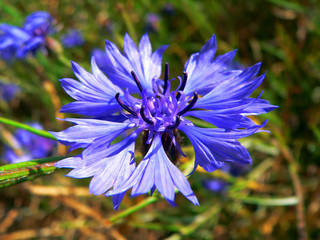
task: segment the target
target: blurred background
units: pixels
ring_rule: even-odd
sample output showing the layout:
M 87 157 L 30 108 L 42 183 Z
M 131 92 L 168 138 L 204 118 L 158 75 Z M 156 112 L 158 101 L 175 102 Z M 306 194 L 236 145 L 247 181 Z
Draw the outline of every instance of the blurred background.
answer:
M 0 239 L 227 239 L 320 239 L 320 70 L 320 5 L 317 0 L 293 1 L 285 0 L 229 1 L 198 1 L 192 0 L 154 1 L 148 0 L 130 1 L 50 0 L 34 1 L 0 0 L 0 22 L 20 26 L 26 17 L 35 11 L 48 11 L 55 20 L 55 32 L 51 35 L 53 48 L 59 54 L 38 52 L 35 57 L 9 62 L 0 59 L 0 116 L 29 124 L 38 123 L 37 128 L 54 131 L 59 131 L 67 127 L 64 122 L 58 121 L 55 117 L 64 117 L 59 111 L 62 105 L 72 101 L 61 88 L 58 79 L 66 77 L 74 78 L 69 60 L 74 60 L 90 72 L 90 56 L 104 49 L 104 38 L 122 48 L 124 34 L 128 32 L 137 44 L 144 32 L 148 32 L 154 49 L 166 44 L 170 44 L 162 60 L 170 62 L 170 76 L 181 75 L 184 64 L 191 54 L 200 50 L 203 44 L 215 33 L 218 43 L 218 55 L 237 49 L 236 63 L 240 69 L 262 61 L 261 74 L 267 70 L 266 79 L 255 93 L 255 97 L 263 90 L 263 98 L 280 107 L 272 112 L 254 119 L 258 121 L 270 119 L 266 127 L 271 133 L 259 133 L 240 141 L 248 148 L 254 163 L 248 168 L 229 166 L 211 173 L 197 171 L 188 179 L 200 203 L 200 207 L 194 206 L 178 193 L 176 197 L 177 207 L 170 207 L 165 200 L 141 196 L 137 198 L 125 197 L 118 211 L 113 211 L 111 198 L 89 195 L 88 190 L 89 179 L 74 179 L 63 177 L 68 171 L 64 170 L 9 187 L 0 189 Z M 0 123 L 1 144 L 0 149 L 2 155 L 8 154 L 6 149 L 8 145 L 13 148 L 20 138 L 25 140 L 24 133 L 18 132 L 16 128 Z M 64 156 L 67 150 L 62 146 L 54 146 L 45 139 L 32 140 L 33 152 L 41 149 L 54 156 Z M 182 163 L 193 162 L 192 146 L 185 146 L 188 158 L 180 159 Z M 2 164 L 7 164 L 2 156 Z M 73 33 L 79 36 L 70 37 Z

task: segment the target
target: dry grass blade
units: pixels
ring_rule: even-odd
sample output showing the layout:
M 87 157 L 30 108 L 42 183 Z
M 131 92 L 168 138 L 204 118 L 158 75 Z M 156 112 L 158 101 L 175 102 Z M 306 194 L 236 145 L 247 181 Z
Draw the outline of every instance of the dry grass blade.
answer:
M 112 228 L 112 224 L 99 213 L 99 212 L 92 208 L 80 202 L 73 198 L 61 196 L 56 198 L 63 203 L 65 205 L 79 212 L 80 213 L 85 215 L 95 220 L 99 223 L 103 225 L 106 229 L 110 230 L 110 233 L 115 239 L 120 240 L 125 240 L 126 238 L 121 235 L 117 230 L 113 229 Z
M 14 209 L 11 209 L 8 213 L 4 219 L 0 224 L 0 233 L 4 233 L 13 223 L 17 217 L 18 215 L 18 211 Z
M 25 184 L 24 187 L 25 188 L 31 193 L 35 195 L 44 196 L 90 196 L 89 192 L 87 187 L 73 187 L 53 186 L 33 185 L 29 185 Z
M 50 238 L 64 236 L 66 233 L 67 229 L 63 229 L 55 227 L 46 227 L 44 228 L 30 229 L 18 231 L 6 234 L 0 235 L 0 239 L 3 240 L 15 240 L 30 239 L 37 238 L 37 239 L 41 238 L 45 238 L 50 237 Z

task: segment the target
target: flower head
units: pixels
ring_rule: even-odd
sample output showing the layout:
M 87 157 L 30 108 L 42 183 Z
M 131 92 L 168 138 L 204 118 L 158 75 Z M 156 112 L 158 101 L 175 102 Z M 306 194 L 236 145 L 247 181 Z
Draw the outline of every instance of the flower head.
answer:
M 22 28 L 14 26 L 7 24 L 0 24 L 0 55 L 4 60 L 8 61 L 12 61 L 14 57 L 20 58 L 24 58 L 30 53 L 34 54 L 38 49 L 45 50 L 45 44 L 46 36 L 53 32 L 53 20 L 49 13 L 40 11 L 39 12 L 35 12 L 27 17 L 24 24 Z
M 202 185 L 207 189 L 210 191 L 219 193 L 223 193 L 227 188 L 229 183 L 224 180 L 220 179 L 209 178 L 211 179 L 205 179 L 202 181 Z M 248 171 L 249 169 L 248 165 L 242 165 L 236 164 L 232 162 L 227 162 L 219 169 L 230 174 L 231 176 L 236 177 Z
M 146 32 L 151 32 L 155 33 L 159 31 L 160 26 L 160 22 L 161 18 L 158 14 L 150 13 L 151 14 L 147 14 L 145 20 L 145 28 Z
M 84 39 L 80 31 L 79 31 L 75 29 L 71 29 L 73 30 L 69 30 L 66 34 L 61 37 L 61 41 L 63 45 L 67 48 L 71 48 L 76 46 L 80 46 L 84 44 Z
M 5 146 L 4 154 L 3 158 L 6 162 L 13 163 L 17 163 L 45 157 L 50 156 L 56 146 L 56 142 L 52 140 L 39 136 L 22 129 L 18 129 L 14 134 L 14 138 L 13 147 Z M 29 125 L 37 129 L 42 129 L 42 126 L 38 123 L 31 123 Z
M 114 208 L 118 207 L 126 191 L 132 188 L 131 195 L 136 196 L 157 189 L 169 203 L 174 204 L 175 188 L 196 205 L 199 204 L 185 176 L 176 166 L 179 156 L 184 154 L 180 146 L 179 131 L 184 132 L 191 142 L 195 151 L 195 167 L 200 166 L 207 171 L 213 171 L 223 166 L 225 162 L 234 162 L 240 164 L 251 164 L 250 154 L 237 140 L 257 132 L 265 123 L 259 126 L 246 116 L 268 112 L 276 108 L 260 98 L 249 98 L 250 94 L 259 86 L 265 75 L 256 77 L 260 64 L 244 70 L 230 70 L 227 65 L 232 62 L 235 51 L 215 58 L 216 42 L 214 35 L 204 46 L 199 53 L 193 54 L 185 66 L 185 72 L 180 76 L 171 79 L 169 75 L 169 64 L 165 63 L 164 78 L 160 80 L 162 54 L 167 46 L 161 47 L 153 53 L 148 36 L 144 34 L 138 48 L 127 34 L 124 43 L 124 56 L 112 42 L 106 41 L 106 50 L 105 63 L 101 68 L 108 76 L 107 78 L 98 67 L 94 58 L 92 60 L 92 74 L 87 72 L 77 64 L 73 62 L 73 70 L 80 82 L 72 79 L 62 79 L 61 84 L 68 94 L 77 101 L 63 107 L 62 111 L 82 114 L 92 117 L 84 119 L 65 119 L 76 125 L 58 133 L 53 133 L 56 138 L 73 149 L 84 148 L 82 154 L 62 160 L 56 164 L 57 167 L 74 168 L 68 175 L 76 178 L 93 177 L 89 187 L 90 193 L 113 196 Z M 140 135 L 142 139 L 143 157 L 137 167 L 134 153 L 136 140 Z M 196 126 L 189 120 L 189 116 L 198 118 L 213 124 L 217 128 L 201 128 Z M 124 134 L 128 135 L 121 142 L 113 143 L 114 139 Z M 179 81 L 179 86 L 175 88 L 171 87 L 173 81 Z
M 4 100 L 4 101 L 8 102 L 12 101 L 20 90 L 20 87 L 18 85 L 14 84 L 7 83 L 1 82 L 0 82 L 0 99 Z

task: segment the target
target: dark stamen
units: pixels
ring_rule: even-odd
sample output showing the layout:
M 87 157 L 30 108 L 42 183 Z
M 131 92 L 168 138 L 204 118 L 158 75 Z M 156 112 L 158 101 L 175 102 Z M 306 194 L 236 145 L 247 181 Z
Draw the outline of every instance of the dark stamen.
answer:
M 181 121 L 179 117 L 179 115 L 176 119 L 175 123 L 172 125 L 167 126 L 167 129 L 174 129 L 178 127 Z
M 131 74 L 140 91 L 141 93 L 143 90 L 141 83 L 138 78 L 134 71 L 131 71 Z
M 194 106 L 198 99 L 198 95 L 195 91 L 194 94 L 194 96 L 192 100 L 187 107 L 185 107 L 182 111 L 178 112 L 179 117 L 180 116 L 184 114 L 188 111 L 192 109 L 193 105 Z
M 165 94 L 167 89 L 167 82 L 169 79 L 169 65 L 167 61 L 165 64 L 165 70 L 164 83 L 164 87 L 163 94 Z
M 125 103 L 121 100 L 119 96 L 120 96 L 120 93 L 117 93 L 115 96 L 116 99 L 120 106 L 127 111 L 136 117 L 139 115 L 129 107 L 125 105 Z
M 186 85 L 187 80 L 188 76 L 186 72 L 185 73 L 184 71 L 183 76 L 182 82 L 179 89 L 177 90 L 179 91 L 183 91 Z M 180 98 L 181 96 L 181 93 L 178 92 L 177 96 L 176 97 L 177 102 Z
M 154 124 L 155 123 L 146 117 L 144 112 L 145 108 L 143 105 L 140 110 L 140 114 L 143 120 L 147 123 L 151 125 L 152 125 Z

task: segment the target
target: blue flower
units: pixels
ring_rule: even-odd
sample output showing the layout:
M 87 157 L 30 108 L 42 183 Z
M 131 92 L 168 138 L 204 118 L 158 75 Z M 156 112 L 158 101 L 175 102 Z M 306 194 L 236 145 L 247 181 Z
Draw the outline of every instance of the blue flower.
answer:
M 6 146 L 5 147 L 3 158 L 6 162 L 13 163 L 17 163 L 50 156 L 54 150 L 56 143 L 55 141 L 39 136 L 22 129 L 18 129 L 14 135 L 13 148 Z M 31 123 L 29 125 L 37 129 L 43 129 L 39 123 Z
M 195 169 L 199 166 L 210 172 L 222 167 L 225 162 L 234 162 L 238 164 L 251 164 L 252 160 L 247 150 L 237 141 L 258 131 L 265 123 L 258 125 L 246 116 L 256 115 L 268 112 L 276 108 L 260 98 L 250 98 L 251 93 L 258 87 L 265 75 L 257 76 L 261 64 L 257 64 L 244 70 L 230 70 L 228 66 L 232 61 L 235 51 L 215 58 L 216 46 L 215 35 L 206 43 L 199 53 L 193 54 L 185 66 L 185 71 L 181 77 L 169 79 L 169 64 L 165 63 L 164 78 L 160 80 L 162 55 L 167 46 L 163 46 L 153 52 L 147 35 L 142 36 L 138 49 L 127 34 L 124 40 L 124 56 L 113 43 L 106 41 L 106 56 L 100 68 L 109 76 L 107 78 L 97 65 L 93 56 L 91 64 L 93 75 L 76 64 L 72 63 L 74 73 L 80 81 L 67 78 L 61 80 L 61 85 L 70 96 L 76 100 L 63 107 L 61 111 L 81 114 L 89 117 L 65 119 L 75 125 L 61 132 L 52 133 L 58 140 L 73 149 L 85 148 L 80 155 L 67 158 L 57 163 L 57 167 L 74 169 L 66 176 L 77 178 L 93 177 L 89 186 L 89 193 L 100 195 L 113 196 L 114 209 L 118 207 L 127 190 L 131 189 L 132 196 L 153 192 L 157 189 L 170 204 L 174 205 L 175 188 L 179 191 L 195 205 L 199 204 L 185 176 L 176 166 L 179 156 L 184 154 L 180 147 L 181 141 L 179 131 L 183 132 L 190 140 L 195 150 Z M 199 128 L 190 121 L 189 116 L 198 118 L 215 125 L 217 128 Z M 142 159 L 137 166 L 134 154 L 138 137 L 142 143 Z M 181 81 L 177 89 L 171 89 L 172 81 Z M 126 136 L 123 140 L 113 143 L 117 136 Z
M 220 179 L 216 179 L 210 178 L 212 179 L 206 179 L 202 181 L 203 186 L 207 189 L 214 192 L 224 192 L 226 189 L 228 185 L 228 183 L 224 180 Z M 227 162 L 219 169 L 230 174 L 231 176 L 236 177 L 248 171 L 249 170 L 248 165 L 242 165 L 236 164 L 232 162 Z
M 149 13 L 151 14 L 147 14 L 145 20 L 146 25 L 145 28 L 146 32 L 150 32 L 155 33 L 159 31 L 160 25 L 160 21 L 161 19 L 159 15 L 157 14 Z
M 0 56 L 5 60 L 10 62 L 15 58 L 24 58 L 30 53 L 35 54 L 38 49 L 45 51 L 46 40 L 46 36 L 53 32 L 53 20 L 49 13 L 38 11 L 40 12 L 35 12 L 27 17 L 25 21 L 24 26 L 21 28 L 7 24 L 0 24 Z
M 18 85 L 14 84 L 0 82 L 0 99 L 2 99 L 7 102 L 8 102 L 12 101 L 20 90 L 20 87 Z
M 84 44 L 84 39 L 80 31 L 79 31 L 75 29 L 71 29 L 73 30 L 69 30 L 68 33 L 67 33 L 61 37 L 61 41 L 63 45 L 67 48 L 71 48 L 76 46 L 80 46 Z

